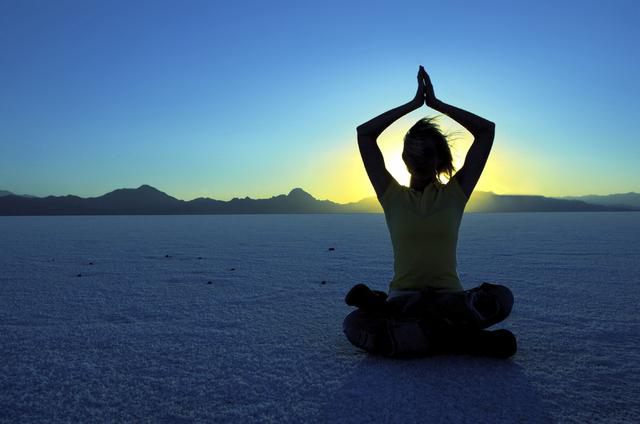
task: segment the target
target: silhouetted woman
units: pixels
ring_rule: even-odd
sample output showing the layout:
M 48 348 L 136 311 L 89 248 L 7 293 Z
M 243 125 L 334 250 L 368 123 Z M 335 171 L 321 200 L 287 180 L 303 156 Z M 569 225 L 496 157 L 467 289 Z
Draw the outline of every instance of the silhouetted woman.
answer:
M 384 211 L 394 253 L 394 276 L 389 286 L 389 294 L 371 290 L 362 283 L 353 287 L 346 297 L 346 303 L 359 307 L 344 320 L 344 332 L 353 344 L 370 352 L 393 356 L 456 352 L 506 357 L 516 352 L 515 337 L 507 330 L 488 331 L 484 329 L 504 319 L 511 311 L 513 297 L 509 289 L 504 286 L 486 283 L 465 292 L 456 273 L 456 250 L 459 227 L 465 206 L 482 172 L 492 147 L 495 130 L 495 123 L 436 99 L 430 78 L 421 65 L 418 72 L 418 87 L 415 97 L 407 103 L 384 113 L 357 127 L 358 145 L 366 171 Z M 401 186 L 386 169 L 383 156 L 377 144 L 377 138 L 389 125 L 406 114 L 420 108 L 424 104 L 452 118 L 473 134 L 474 140 L 466 156 L 464 164 L 455 174 L 448 142 L 432 118 L 422 118 L 405 134 L 402 158 L 411 176 L 409 187 Z M 441 180 L 441 175 L 449 179 L 445 185 Z

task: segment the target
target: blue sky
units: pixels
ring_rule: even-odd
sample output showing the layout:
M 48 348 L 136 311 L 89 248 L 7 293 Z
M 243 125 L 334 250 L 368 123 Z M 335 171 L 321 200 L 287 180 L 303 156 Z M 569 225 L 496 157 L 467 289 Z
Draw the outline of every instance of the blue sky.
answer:
M 354 127 L 413 98 L 419 64 L 426 66 L 439 99 L 495 121 L 497 133 L 491 158 L 477 189 L 505 193 L 540 194 L 556 196 L 640 191 L 640 172 L 636 166 L 640 153 L 638 99 L 640 3 L 634 1 L 526 2 L 509 1 L 385 2 L 300 2 L 128 1 L 0 1 L 0 189 L 29 194 L 98 196 L 116 188 L 150 184 L 178 198 L 270 197 L 300 186 L 316 197 L 346 202 L 374 194 L 358 155 Z M 437 113 L 425 107 L 395 122 L 379 139 L 388 167 L 400 182 L 409 182 L 399 159 L 402 134 L 420 117 Z M 453 151 L 460 166 L 471 139 L 446 116 L 441 122 L 446 131 L 460 131 Z

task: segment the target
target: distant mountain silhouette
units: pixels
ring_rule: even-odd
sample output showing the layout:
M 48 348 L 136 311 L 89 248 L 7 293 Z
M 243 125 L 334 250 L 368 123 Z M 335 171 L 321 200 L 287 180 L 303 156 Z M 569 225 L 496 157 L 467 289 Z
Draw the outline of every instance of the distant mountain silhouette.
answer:
M 92 209 L 110 213 L 121 214 L 123 210 L 128 214 L 164 214 L 181 213 L 184 202 L 168 195 L 148 185 L 143 185 L 136 189 L 119 189 L 111 192 L 99 197 L 87 199 L 87 205 Z
M 18 195 L 6 190 L 0 190 L 0 197 L 6 196 L 13 195 L 24 197 L 27 197 L 32 198 L 36 196 L 26 195 Z
M 471 197 L 468 205 L 466 209 L 467 212 L 554 212 L 577 211 L 619 211 L 640 210 L 640 208 L 634 208 L 630 206 L 608 206 L 589 203 L 579 200 L 560 199 L 534 195 L 498 195 L 491 192 L 474 192 Z
M 630 193 L 625 193 L 605 195 L 570 196 L 562 197 L 563 199 L 580 200 L 588 203 L 609 206 L 628 206 L 638 208 L 640 208 L 640 193 L 628 192 Z
M 223 201 L 206 198 L 199 198 L 189 201 L 179 200 L 148 185 L 143 185 L 135 189 L 118 189 L 98 197 L 86 198 L 71 195 L 63 196 L 50 196 L 42 198 L 20 196 L 11 194 L 0 196 L 0 215 L 152 215 L 175 214 L 231 214 L 314 213 L 378 213 L 382 211 L 378 200 L 373 196 L 356 202 L 341 204 L 326 200 L 318 200 L 300 188 L 294 188 L 289 194 L 275 196 L 267 199 L 235 198 L 229 201 Z M 585 211 L 615 211 L 640 210 L 629 206 L 610 206 L 589 203 L 579 200 L 558 199 L 541 196 L 498 195 L 490 192 L 474 192 L 467 206 L 466 212 Z
M 152 215 L 165 214 L 243 214 L 286 213 L 343 213 L 342 205 L 326 200 L 318 200 L 300 188 L 293 189 L 288 195 L 279 195 L 268 199 L 234 198 L 228 202 L 206 198 L 199 198 L 189 201 L 179 200 L 148 185 L 143 185 L 135 189 L 118 189 L 102 196 L 91 198 L 83 198 L 71 195 L 63 196 L 50 196 L 42 198 L 29 198 L 11 194 L 0 198 L 0 215 L 137 215 L 148 214 Z
M 340 204 L 326 200 L 318 200 L 300 188 L 295 188 L 287 195 L 280 195 L 272 197 L 268 199 L 234 198 L 228 202 L 204 198 L 199 198 L 188 202 L 188 213 L 252 214 L 275 213 L 338 213 L 343 212 Z

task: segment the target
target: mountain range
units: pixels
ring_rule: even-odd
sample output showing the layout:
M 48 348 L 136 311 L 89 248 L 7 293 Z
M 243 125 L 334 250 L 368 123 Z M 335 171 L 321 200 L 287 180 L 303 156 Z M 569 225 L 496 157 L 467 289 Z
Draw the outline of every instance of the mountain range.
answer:
M 376 197 L 369 197 L 356 202 L 342 204 L 326 200 L 318 200 L 300 188 L 295 188 L 286 195 L 279 195 L 267 199 L 235 198 L 229 201 L 224 201 L 207 198 L 199 198 L 189 201 L 177 199 L 149 185 L 143 185 L 134 189 L 118 189 L 98 197 L 86 198 L 71 195 L 39 197 L 15 194 L 0 189 L 0 215 L 159 215 L 182 214 L 260 214 L 319 213 L 378 213 L 383 212 Z M 472 195 L 466 208 L 465 212 L 541 212 L 582 211 L 640 211 L 640 193 L 615 194 L 606 196 L 589 196 L 561 198 L 524 195 L 500 195 L 489 192 L 476 191 Z

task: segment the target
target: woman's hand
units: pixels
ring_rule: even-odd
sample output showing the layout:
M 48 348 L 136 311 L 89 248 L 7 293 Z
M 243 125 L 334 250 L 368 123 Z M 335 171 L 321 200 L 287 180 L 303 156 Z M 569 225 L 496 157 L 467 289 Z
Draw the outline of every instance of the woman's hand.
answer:
M 426 72 L 420 65 L 417 78 L 418 80 L 418 89 L 413 99 L 397 107 L 379 115 L 372 119 L 358 126 L 357 131 L 359 137 L 364 136 L 366 139 L 375 141 L 380 134 L 391 124 L 401 117 L 419 108 L 425 104 L 427 92 L 426 89 L 430 88 L 431 98 L 433 91 L 429 83 L 429 87 L 425 86 L 428 79 Z
M 429 76 L 421 65 L 422 78 L 424 79 L 424 100 L 426 105 L 432 108 L 437 105 L 438 101 L 435 96 L 434 90 Z
M 417 76 L 418 84 L 418 88 L 415 96 L 412 102 L 417 108 L 421 107 L 425 102 L 425 78 L 426 72 L 421 64 Z

